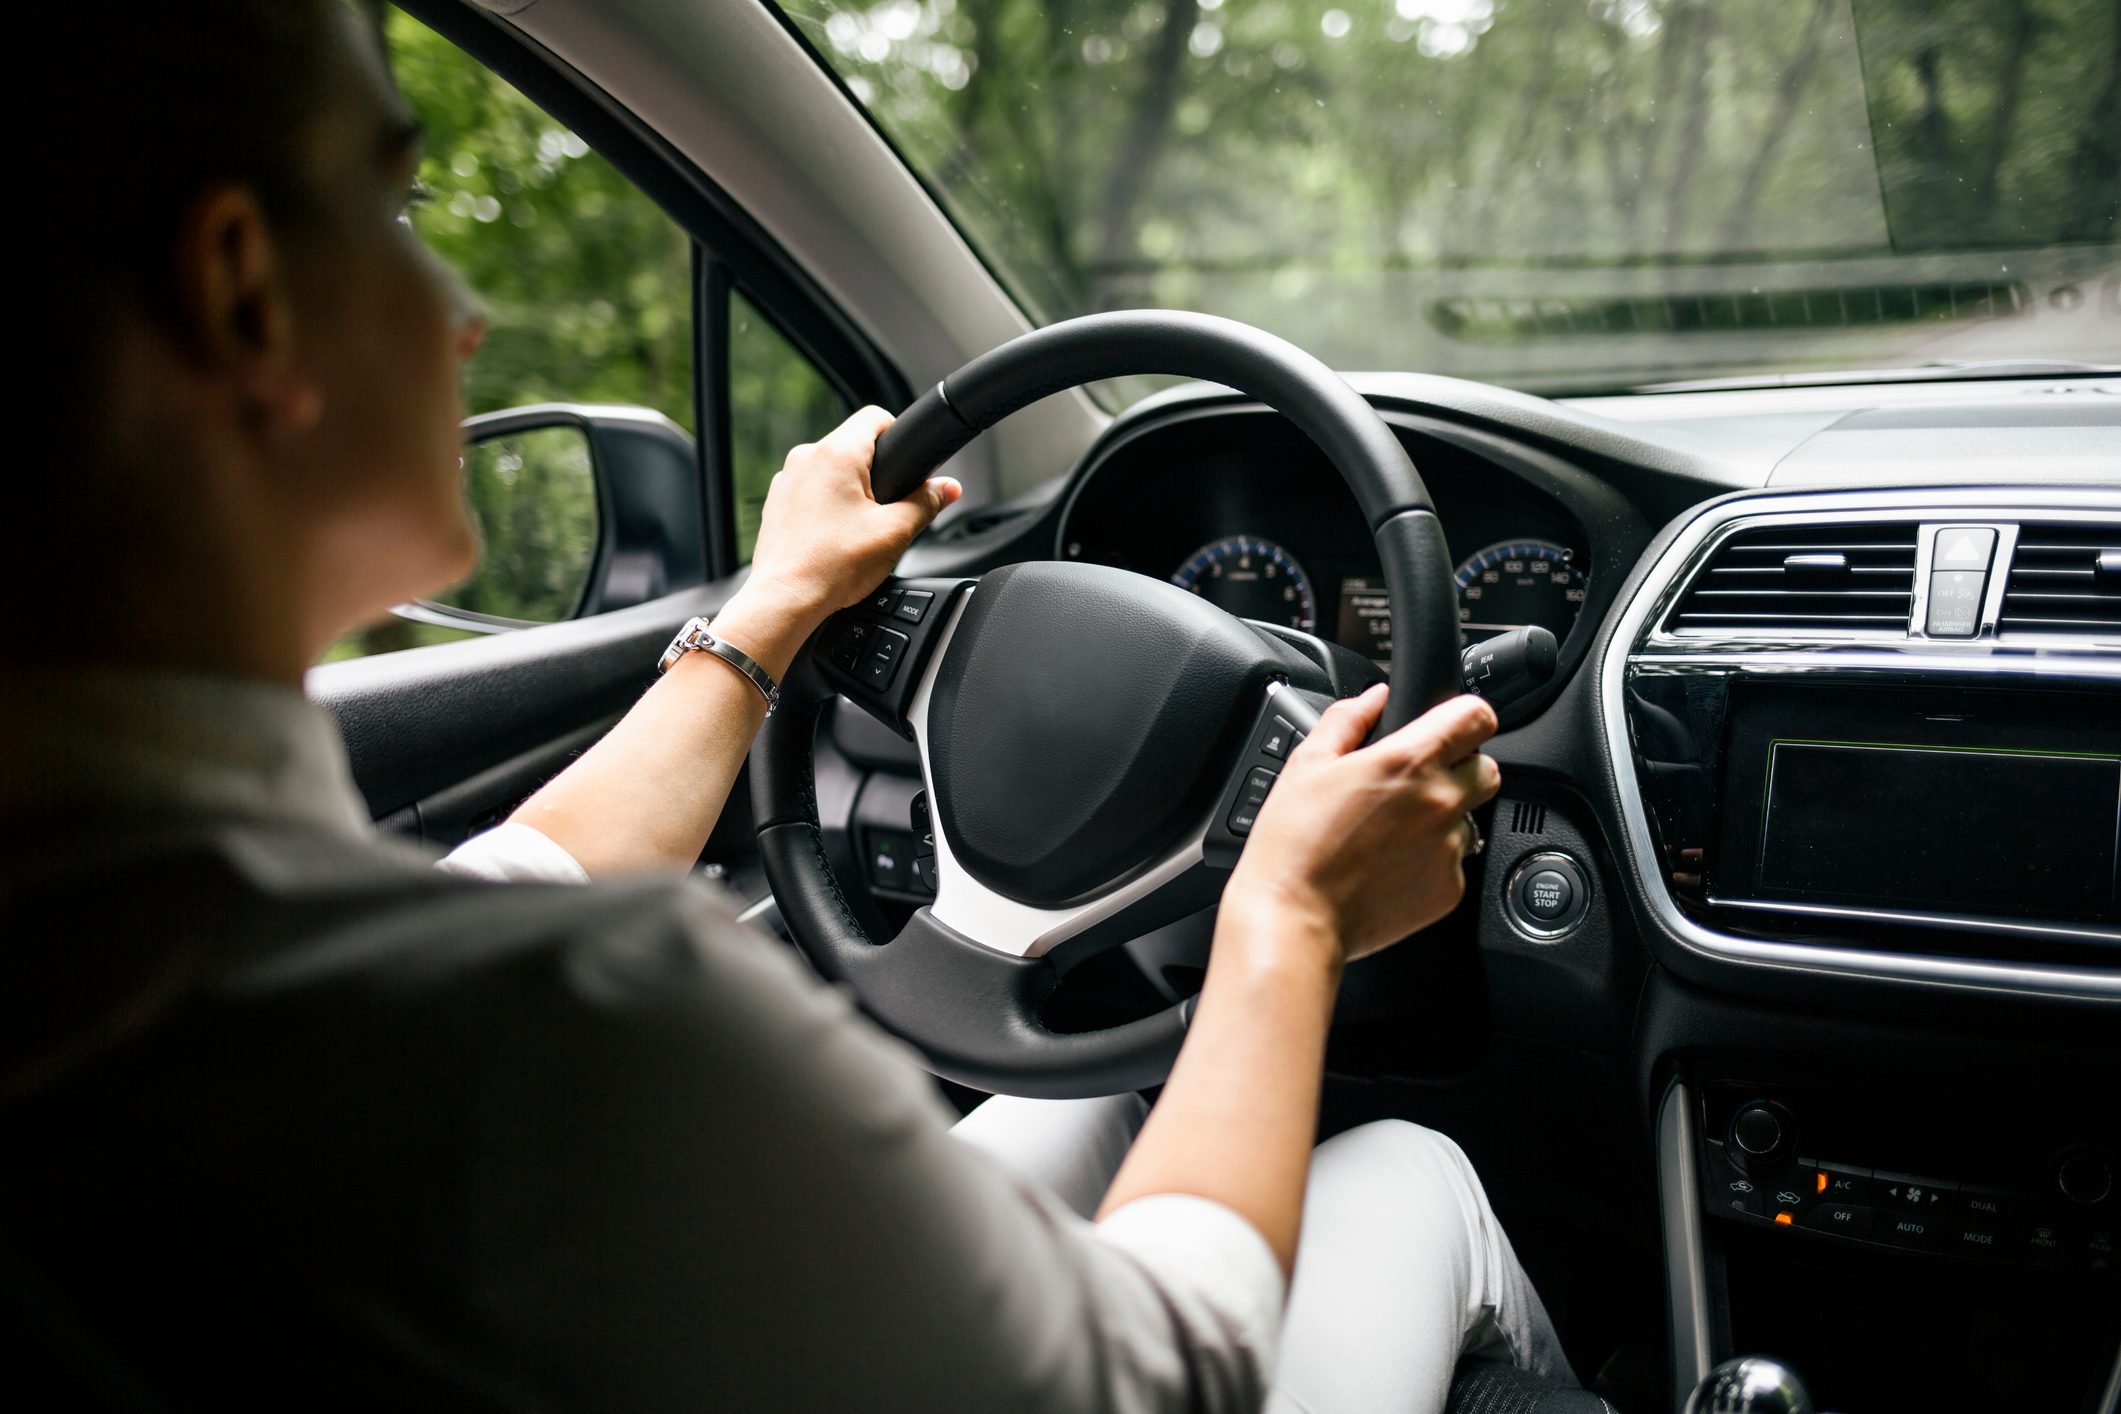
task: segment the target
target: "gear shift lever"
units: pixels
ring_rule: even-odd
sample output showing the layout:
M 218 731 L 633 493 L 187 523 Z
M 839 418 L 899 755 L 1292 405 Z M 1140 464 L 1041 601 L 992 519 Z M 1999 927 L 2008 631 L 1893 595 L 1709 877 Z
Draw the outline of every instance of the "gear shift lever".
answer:
M 1793 1371 L 1775 1361 L 1761 1357 L 1741 1357 L 1718 1365 L 1688 1398 L 1684 1414 L 1814 1414 L 1814 1407 L 1804 1384 Z

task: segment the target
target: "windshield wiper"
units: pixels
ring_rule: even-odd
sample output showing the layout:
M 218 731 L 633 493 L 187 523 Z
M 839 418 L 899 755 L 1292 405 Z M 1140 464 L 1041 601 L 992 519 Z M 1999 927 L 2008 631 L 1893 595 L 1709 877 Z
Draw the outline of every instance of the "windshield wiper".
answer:
M 2121 373 L 2121 365 L 2065 360 L 2020 359 L 1998 360 L 1934 361 L 1911 367 L 1744 375 L 1654 383 L 1630 387 L 1627 392 L 1643 394 L 1877 383 L 1893 383 L 2111 375 Z

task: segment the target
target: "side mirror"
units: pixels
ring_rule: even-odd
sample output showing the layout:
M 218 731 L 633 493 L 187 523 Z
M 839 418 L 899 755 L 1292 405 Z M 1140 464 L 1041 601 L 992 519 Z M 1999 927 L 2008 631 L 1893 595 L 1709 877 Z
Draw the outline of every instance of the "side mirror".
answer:
M 547 623 L 637 604 L 707 578 L 702 481 L 693 439 L 661 413 L 632 407 L 550 404 L 517 408 L 465 420 L 464 494 L 480 544 L 479 563 L 469 578 L 399 612 L 464 627 L 508 628 Z

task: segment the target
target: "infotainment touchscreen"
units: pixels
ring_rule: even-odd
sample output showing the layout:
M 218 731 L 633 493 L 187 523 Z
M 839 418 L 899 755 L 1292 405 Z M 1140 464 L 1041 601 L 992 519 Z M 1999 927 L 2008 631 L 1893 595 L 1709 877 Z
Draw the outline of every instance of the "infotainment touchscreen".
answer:
M 2121 923 L 2121 705 L 2115 698 L 2047 692 L 2026 695 L 1976 690 L 1931 695 L 1911 690 L 1770 685 L 1733 695 L 1731 749 L 1712 894 L 1726 899 L 1862 906 L 1894 912 L 2099 923 Z
M 2031 914 L 2061 918 L 2097 918 L 2113 901 L 2117 816 L 2121 816 L 2121 759 L 2006 751 L 1776 740 L 1770 744 L 1757 883 L 1763 894 L 1862 901 L 1975 913 Z

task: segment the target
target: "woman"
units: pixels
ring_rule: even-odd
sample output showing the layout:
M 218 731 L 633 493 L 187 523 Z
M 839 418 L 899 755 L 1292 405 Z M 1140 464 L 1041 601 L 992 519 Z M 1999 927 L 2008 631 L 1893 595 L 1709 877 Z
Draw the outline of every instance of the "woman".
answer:
M 1549 1325 L 1460 1153 L 1407 1124 L 1366 1126 L 1311 1153 L 1330 1004 L 1345 963 L 1423 928 L 1459 900 L 1470 811 L 1496 792 L 1486 705 L 1459 699 L 1368 748 L 1381 694 L 1338 704 L 1295 754 L 1228 888 L 1192 1033 L 1153 1114 L 1132 1097 L 1071 1107 L 991 1100 L 956 1139 L 916 1061 L 685 878 L 764 715 L 754 683 L 708 653 L 686 653 L 594 750 L 441 868 L 371 834 L 332 726 L 299 696 L 304 668 L 340 631 L 466 574 L 475 548 L 458 491 L 456 371 L 482 334 L 476 307 L 403 222 L 417 136 L 366 31 L 334 0 L 231 0 L 209 7 L 79 6 L 33 80 L 32 111 L 65 114 L 91 164 L 40 146 L 32 170 L 53 215 L 29 319 L 46 360 L 37 399 L 55 436 L 30 469 L 25 524 L 100 567 L 12 638 L 0 746 L 8 1019 L 5 1293 L 38 1342 L 31 1372 L 68 1405 L 992 1409 L 1435 1408 L 1462 1351 L 1565 1371 Z M 777 678 L 825 615 L 864 596 L 959 489 L 940 477 L 896 506 L 871 499 L 866 471 L 887 415 L 870 408 L 789 458 L 768 499 L 752 572 L 713 627 Z

